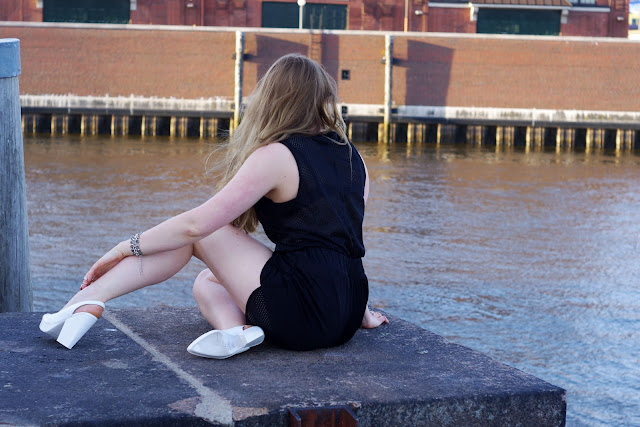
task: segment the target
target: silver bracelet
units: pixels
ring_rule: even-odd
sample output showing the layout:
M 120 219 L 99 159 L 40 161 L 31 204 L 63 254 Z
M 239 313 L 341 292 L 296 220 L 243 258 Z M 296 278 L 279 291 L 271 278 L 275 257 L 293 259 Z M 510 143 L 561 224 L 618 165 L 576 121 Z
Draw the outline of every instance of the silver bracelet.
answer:
M 139 261 L 139 268 L 140 276 L 144 275 L 143 274 L 142 257 L 143 254 L 140 248 L 139 243 L 140 233 L 136 233 L 135 235 L 131 237 L 130 242 L 130 247 L 133 255 L 137 256 Z
M 130 247 L 133 255 L 138 256 L 142 256 L 143 254 L 141 250 L 140 249 L 139 243 L 140 233 L 137 233 L 131 237 L 130 240 Z

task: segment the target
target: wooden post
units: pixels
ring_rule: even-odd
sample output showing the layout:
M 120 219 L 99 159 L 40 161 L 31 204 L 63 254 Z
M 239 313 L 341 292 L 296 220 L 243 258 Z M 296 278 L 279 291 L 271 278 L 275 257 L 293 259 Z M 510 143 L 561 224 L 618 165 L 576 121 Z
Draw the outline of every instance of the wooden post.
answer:
M 18 77 L 21 73 L 20 52 L 20 43 L 18 39 L 0 39 L 0 112 L 0 136 L 0 165 L 0 229 L 0 301 L 0 312 L 32 311 L 32 295 L 29 264 L 28 230 L 25 175 Z
M 393 58 L 393 49 L 394 39 L 392 35 L 385 35 L 385 82 L 384 103 L 383 134 L 382 136 L 383 142 L 388 143 L 391 141 L 391 134 L 390 130 L 392 103 L 392 80 Z
M 417 143 L 422 144 L 424 140 L 424 132 L 425 126 L 423 123 L 419 123 L 421 124 L 416 125 L 416 130 L 415 139 Z
M 586 151 L 590 152 L 593 147 L 594 137 L 594 129 L 590 128 L 589 127 L 586 131 L 585 143 Z
M 415 134 L 415 130 L 416 124 L 414 123 L 408 123 L 407 126 L 407 134 L 406 136 L 407 144 L 410 144 L 414 142 Z
M 176 135 L 176 122 L 177 118 L 175 116 L 171 116 L 170 119 L 170 129 L 169 134 L 170 132 L 170 137 L 175 137 Z
M 236 31 L 236 40 L 235 63 L 235 80 L 234 103 L 234 113 L 233 122 L 230 127 L 230 133 L 232 133 L 239 124 L 242 101 L 243 81 L 243 68 L 244 58 L 245 36 L 244 32 Z
M 624 138 L 623 140 L 624 135 L 623 133 L 624 131 L 620 129 L 616 129 L 616 151 L 620 151 L 623 148 L 624 144 Z

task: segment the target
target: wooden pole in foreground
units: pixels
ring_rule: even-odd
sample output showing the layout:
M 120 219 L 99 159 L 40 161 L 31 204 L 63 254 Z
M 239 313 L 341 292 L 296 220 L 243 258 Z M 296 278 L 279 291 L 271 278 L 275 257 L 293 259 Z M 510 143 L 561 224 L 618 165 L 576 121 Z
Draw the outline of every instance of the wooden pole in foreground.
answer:
M 0 312 L 32 311 L 32 294 L 30 277 L 26 191 L 18 77 L 21 71 L 20 64 L 20 43 L 18 39 L 0 39 L 0 214 Z

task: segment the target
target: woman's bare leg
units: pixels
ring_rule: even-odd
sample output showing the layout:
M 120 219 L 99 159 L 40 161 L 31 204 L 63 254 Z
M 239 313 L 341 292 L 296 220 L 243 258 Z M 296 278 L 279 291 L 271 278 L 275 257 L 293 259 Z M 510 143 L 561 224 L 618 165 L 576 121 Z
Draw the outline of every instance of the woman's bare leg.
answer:
M 226 289 L 220 283 L 210 270 L 206 269 L 200 273 L 194 283 L 193 290 L 193 295 L 200 311 L 205 318 L 214 329 L 227 329 L 246 324 L 245 316 Z
M 260 274 L 265 263 L 272 256 L 272 251 L 246 233 L 231 225 L 227 225 L 209 236 L 194 244 L 173 251 L 169 251 L 142 257 L 143 275 L 140 275 L 139 259 L 135 257 L 127 257 L 104 275 L 75 295 L 65 307 L 80 301 L 97 300 L 104 302 L 147 286 L 167 280 L 183 268 L 193 255 L 204 261 L 216 279 L 226 290 L 242 313 L 244 314 L 248 297 L 260 284 Z M 99 317 L 102 312 L 101 307 L 86 305 L 75 311 L 87 311 Z M 235 322 L 235 317 L 229 322 Z
M 206 264 L 217 280 L 227 291 L 241 311 L 245 314 L 247 301 L 252 292 L 260 286 L 260 276 L 262 269 L 273 253 L 270 249 L 243 231 L 231 225 L 227 225 L 209 236 L 194 244 L 194 255 Z
M 140 260 L 136 257 L 127 257 L 121 261 L 112 269 L 75 295 L 65 306 L 66 307 L 80 301 L 96 300 L 105 302 L 144 287 L 159 283 L 170 278 L 183 268 L 189 261 L 193 253 L 192 245 L 175 250 L 144 256 Z M 75 312 L 86 311 L 100 317 L 103 308 L 97 306 L 88 305 L 78 308 Z M 143 274 L 140 274 L 140 262 L 141 260 Z

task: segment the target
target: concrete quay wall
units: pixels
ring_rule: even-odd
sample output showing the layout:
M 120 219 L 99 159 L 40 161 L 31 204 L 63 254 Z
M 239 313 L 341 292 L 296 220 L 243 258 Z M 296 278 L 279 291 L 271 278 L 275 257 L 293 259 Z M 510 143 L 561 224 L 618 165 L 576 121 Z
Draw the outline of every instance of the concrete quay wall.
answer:
M 336 407 L 347 407 L 363 426 L 433 426 L 446 425 L 501 426 L 564 426 L 566 413 L 566 391 L 397 318 L 390 317 L 391 323 L 372 330 L 359 330 L 351 341 L 342 346 L 306 352 L 286 351 L 266 343 L 226 360 L 203 359 L 189 354 L 185 351 L 191 341 L 210 328 L 195 307 L 157 307 L 108 310 L 72 350 L 68 350 L 38 330 L 41 313 L 0 313 L 0 425 L 190 425 L 289 426 L 289 409 L 319 417 Z

